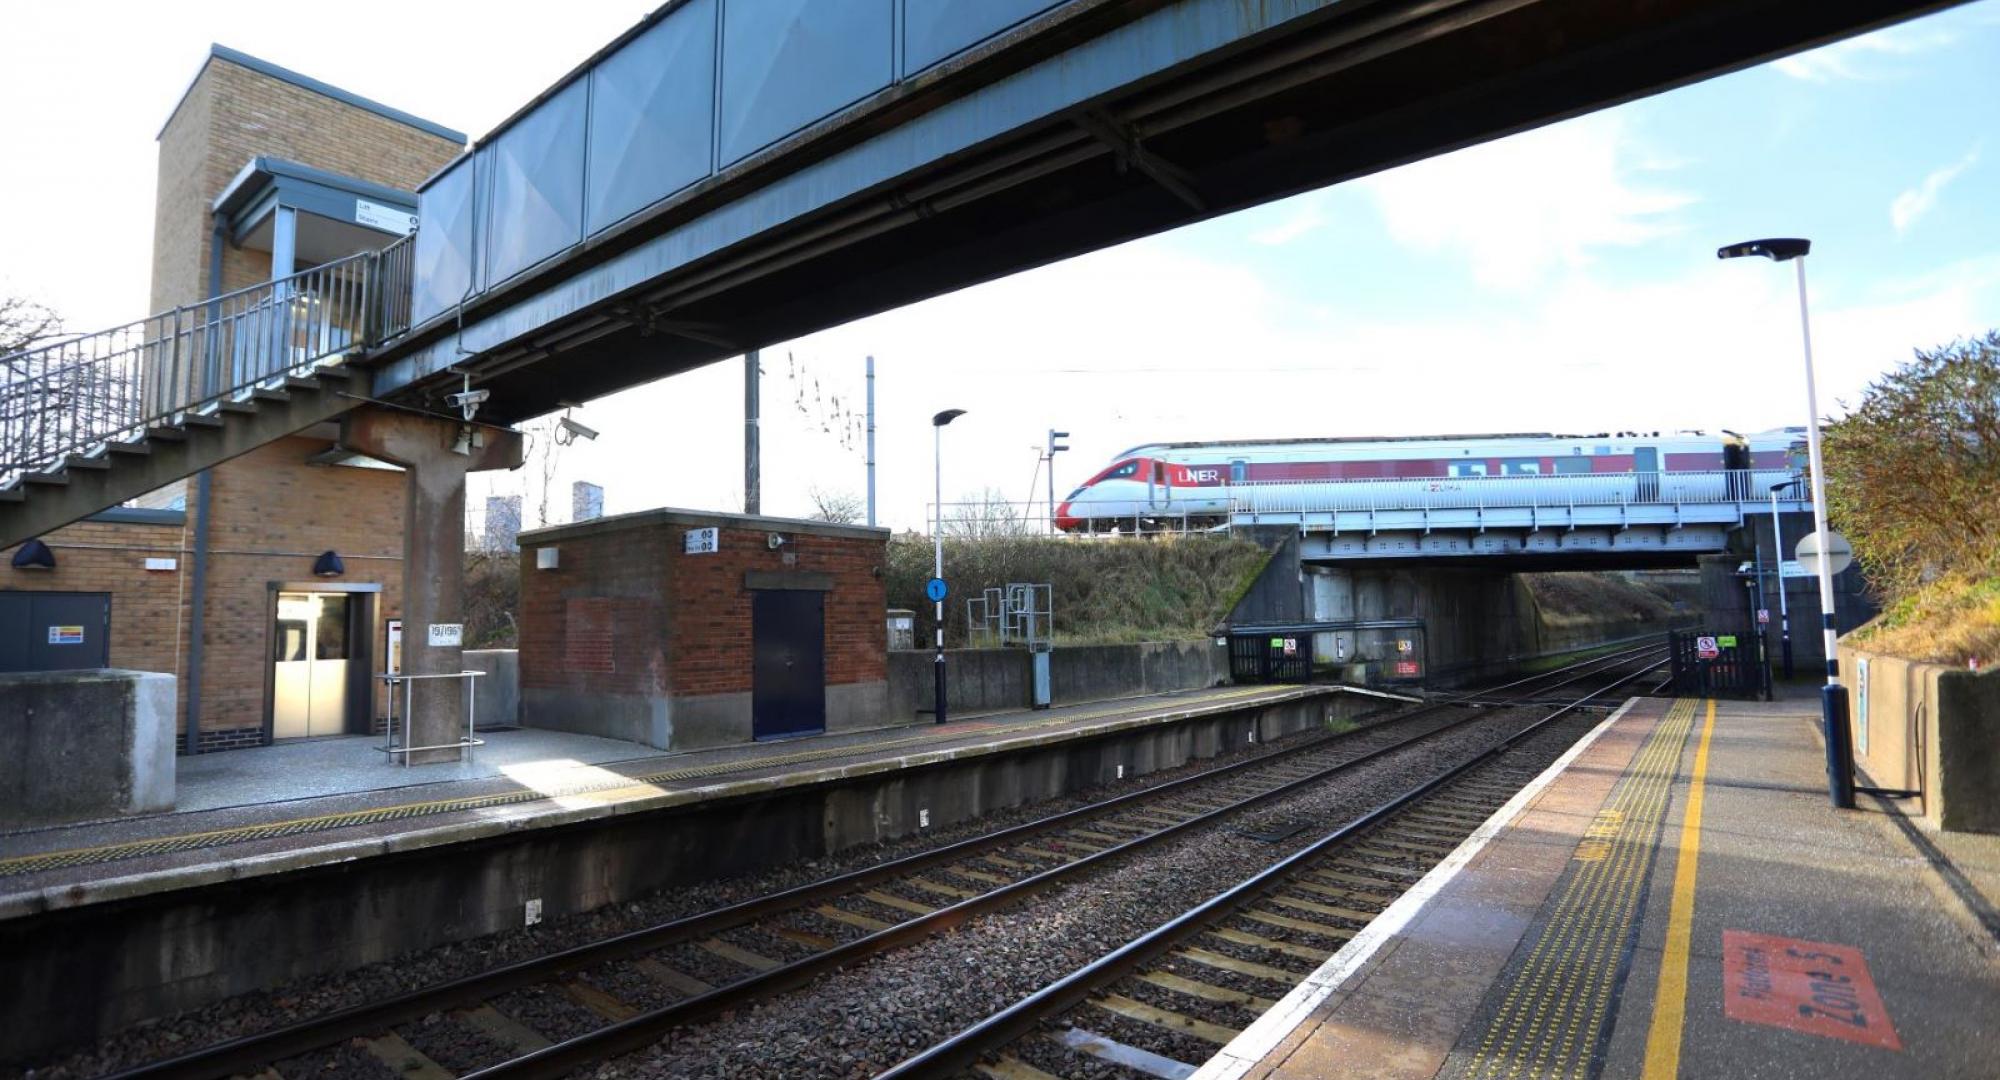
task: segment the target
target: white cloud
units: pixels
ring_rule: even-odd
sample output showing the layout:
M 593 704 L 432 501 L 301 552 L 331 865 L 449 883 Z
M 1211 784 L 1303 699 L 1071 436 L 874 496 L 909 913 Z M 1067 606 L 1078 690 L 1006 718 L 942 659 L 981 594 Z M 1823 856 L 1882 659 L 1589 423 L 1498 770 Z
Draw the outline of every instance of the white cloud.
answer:
M 1779 72 L 1795 79 L 1816 83 L 1838 80 L 1869 80 L 1895 77 L 1903 73 L 1896 65 L 1884 63 L 1955 45 L 1960 36 L 1953 28 L 1927 20 L 1921 24 L 1888 28 L 1775 61 L 1773 65 Z
M 1393 170 L 1362 182 L 1378 204 L 1391 237 L 1404 246 L 1427 252 L 1463 252 L 1480 284 L 1495 288 L 1526 289 L 1537 285 L 1550 270 L 1589 266 L 1594 248 L 1634 246 L 1678 231 L 1673 213 L 1693 202 L 1691 195 L 1647 187 L 1633 177 L 1673 167 L 1670 163 L 1641 149 L 1618 114 L 1598 113 Z
M 1978 152 L 1976 147 L 1955 163 L 1933 170 L 1916 187 L 1904 190 L 1891 201 L 1889 211 L 1892 223 L 1899 236 L 1905 234 L 1912 225 L 1934 207 L 1943 188 L 1977 161 Z

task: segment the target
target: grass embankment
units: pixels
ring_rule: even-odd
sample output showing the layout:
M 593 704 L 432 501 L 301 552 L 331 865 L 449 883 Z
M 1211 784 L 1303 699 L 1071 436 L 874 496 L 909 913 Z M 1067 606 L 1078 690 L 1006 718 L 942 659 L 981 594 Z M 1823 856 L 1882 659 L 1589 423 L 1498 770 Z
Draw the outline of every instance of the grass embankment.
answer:
M 1204 537 L 1085 541 L 1043 537 L 1006 537 L 946 542 L 944 560 L 953 595 L 947 602 L 947 644 L 964 645 L 965 599 L 1010 583 L 1046 583 L 1052 585 L 1055 640 L 1068 646 L 1205 638 L 1228 614 L 1268 561 L 1269 554 L 1249 541 Z M 933 549 L 928 539 L 900 535 L 890 541 L 886 582 L 889 606 L 917 612 L 920 640 L 929 640 L 932 605 L 922 594 L 933 568 Z
M 1866 649 L 1919 661 L 1958 665 L 1976 659 L 1988 666 L 2000 658 L 2000 557 L 1982 572 L 1954 573 L 1918 587 L 1899 597 L 1876 619 L 1851 634 L 1849 640 Z

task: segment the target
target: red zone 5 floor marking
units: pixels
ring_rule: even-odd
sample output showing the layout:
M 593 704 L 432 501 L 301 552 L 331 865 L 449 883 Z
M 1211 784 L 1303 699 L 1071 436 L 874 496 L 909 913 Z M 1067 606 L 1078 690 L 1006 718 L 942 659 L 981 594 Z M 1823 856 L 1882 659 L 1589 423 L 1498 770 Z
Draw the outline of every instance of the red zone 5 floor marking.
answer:
M 1853 947 L 1732 930 L 1723 931 L 1725 1015 L 1731 1019 L 1835 1038 L 1898 1051 L 1903 1047 L 1877 991 L 1862 953 Z

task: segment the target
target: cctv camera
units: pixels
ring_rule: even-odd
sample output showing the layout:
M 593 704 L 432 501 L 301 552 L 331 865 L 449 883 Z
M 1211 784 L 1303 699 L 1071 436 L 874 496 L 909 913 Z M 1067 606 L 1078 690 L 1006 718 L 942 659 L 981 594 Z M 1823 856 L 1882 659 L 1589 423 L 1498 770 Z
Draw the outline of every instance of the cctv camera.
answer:
M 478 407 L 490 397 L 490 391 L 485 389 L 467 390 L 447 395 L 446 400 L 450 405 L 460 410 L 467 421 L 471 420 Z
M 573 438 L 580 437 L 586 440 L 595 440 L 599 435 L 598 431 L 565 416 L 559 420 L 559 427 Z

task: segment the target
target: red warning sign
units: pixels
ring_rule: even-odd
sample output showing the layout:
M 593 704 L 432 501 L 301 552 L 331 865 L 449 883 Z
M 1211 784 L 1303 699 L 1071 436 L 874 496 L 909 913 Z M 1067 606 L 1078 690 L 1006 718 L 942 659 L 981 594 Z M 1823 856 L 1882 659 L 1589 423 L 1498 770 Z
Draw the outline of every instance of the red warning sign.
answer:
M 1903 1048 L 1874 984 L 1861 951 L 1850 947 L 1725 929 L 1723 937 L 1726 1016 L 1734 1020 L 1767 1025 L 1899 1051 Z

